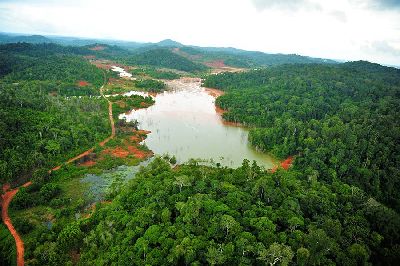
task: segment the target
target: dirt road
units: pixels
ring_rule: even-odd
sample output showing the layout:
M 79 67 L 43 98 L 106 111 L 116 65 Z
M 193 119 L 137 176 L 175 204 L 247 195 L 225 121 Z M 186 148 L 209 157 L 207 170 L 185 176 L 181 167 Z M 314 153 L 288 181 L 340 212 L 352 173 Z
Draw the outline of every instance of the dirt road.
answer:
M 6 183 L 4 191 L 5 192 L 1 197 L 1 203 L 2 211 L 1 215 L 4 223 L 14 238 L 16 243 L 17 255 L 17 266 L 24 266 L 24 243 L 18 233 L 13 226 L 10 218 L 8 214 L 8 209 L 9 205 L 13 198 L 19 190 L 19 188 L 7 191 L 9 189 L 9 185 Z M 109 118 L 111 126 L 112 131 L 110 136 L 101 142 L 100 141 L 100 145 L 103 146 L 110 140 L 114 138 L 116 133 L 115 128 L 113 117 L 112 108 L 112 103 L 104 96 L 103 91 L 104 86 L 106 83 L 106 77 L 104 73 L 104 82 L 100 89 L 101 96 L 107 100 L 109 105 Z M 68 160 L 65 164 L 71 163 L 93 152 L 94 148 L 92 148 Z M 49 174 L 50 172 L 59 170 L 63 165 L 59 165 L 49 170 Z M 26 187 L 30 185 L 33 182 L 28 182 L 21 186 Z
M 19 190 L 19 188 L 15 188 L 15 189 L 7 191 L 1 196 L 2 200 L 1 204 L 2 208 L 1 216 L 4 223 L 14 238 L 16 243 L 17 251 L 17 265 L 19 266 L 23 266 L 24 264 L 24 243 L 18 233 L 13 226 L 10 218 L 8 214 L 8 208 L 11 201 L 15 195 Z M 31 183 L 32 182 L 28 182 L 21 186 L 26 187 L 30 185 Z
M 108 109 L 109 117 L 111 128 L 111 135 L 98 144 L 101 146 L 103 146 L 109 141 L 115 137 L 116 131 L 113 116 L 112 106 L 112 102 L 108 100 L 108 98 L 104 96 L 103 90 L 106 83 L 106 79 L 103 84 L 100 88 L 100 93 L 103 98 L 106 99 L 109 105 Z M 94 147 L 68 160 L 65 164 L 68 164 L 88 155 L 94 151 Z M 55 167 L 48 171 L 50 172 L 59 170 L 62 166 L 63 165 L 60 165 Z

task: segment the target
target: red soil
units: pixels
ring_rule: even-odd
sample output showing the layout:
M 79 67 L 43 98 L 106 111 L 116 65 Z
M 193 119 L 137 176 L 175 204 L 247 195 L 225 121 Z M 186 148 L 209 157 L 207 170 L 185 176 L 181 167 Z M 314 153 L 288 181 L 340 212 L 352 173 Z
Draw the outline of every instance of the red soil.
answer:
M 95 46 L 90 48 L 89 49 L 89 50 L 96 51 L 101 51 L 105 49 L 106 47 L 98 45 Z
M 137 146 L 133 145 L 126 145 L 125 148 L 119 147 L 119 146 L 113 149 L 107 149 L 102 151 L 103 154 L 109 154 L 115 157 L 120 158 L 125 158 L 129 156 L 130 155 L 134 155 L 135 158 L 142 159 L 147 157 L 151 154 L 148 152 L 147 152 L 140 150 Z
M 278 170 L 279 166 L 277 165 L 276 165 L 269 171 L 272 173 L 274 173 Z
M 97 67 L 97 68 L 104 69 L 106 70 L 111 69 L 111 65 L 106 64 L 98 62 L 93 62 L 91 63 Z
M 98 68 L 103 69 L 107 69 L 105 70 L 111 69 L 112 65 L 114 65 L 113 62 L 112 62 L 108 60 L 94 60 L 90 62 Z
M 139 143 L 143 140 L 141 137 L 133 135 L 134 136 L 130 136 L 129 139 L 134 142 Z
M 116 147 L 115 149 L 107 149 L 102 152 L 106 154 L 109 154 L 113 155 L 114 157 L 121 158 L 125 158 L 129 155 L 129 151 L 127 151 L 120 147 Z
M 216 105 L 215 104 L 215 109 L 216 113 L 222 116 L 223 114 L 227 112 L 227 110 L 225 110 Z
M 17 253 L 17 266 L 24 266 L 24 244 L 21 238 L 13 226 L 10 218 L 8 215 L 8 208 L 11 201 L 19 189 L 17 188 L 13 190 L 6 192 L 6 191 L 10 189 L 9 183 L 3 186 L 3 190 L 5 193 L 1 196 L 1 205 L 2 209 L 1 213 L 2 219 L 4 223 L 14 238 L 16 243 Z M 106 79 L 104 72 L 104 83 L 100 90 L 101 95 L 108 101 L 109 105 L 109 118 L 112 130 L 111 135 L 106 139 L 99 144 L 103 146 L 110 140 L 115 137 L 115 129 L 113 117 L 112 112 L 112 103 L 104 96 L 103 91 L 104 86 Z M 66 162 L 67 164 L 75 161 L 83 157 L 88 155 L 93 152 L 94 148 L 91 148 L 83 153 L 71 159 Z M 50 172 L 59 170 L 63 165 L 59 165 L 49 170 L 49 174 Z M 32 184 L 32 182 L 28 182 L 21 186 L 26 187 Z
M 225 94 L 225 92 L 217 89 L 211 88 L 205 88 L 205 91 L 210 95 L 215 98 L 219 98 L 217 97 L 221 96 Z
M 103 96 L 105 98 L 106 98 L 109 104 L 109 118 L 112 129 L 111 135 L 107 138 L 104 141 L 100 142 L 100 146 L 104 146 L 109 140 L 114 138 L 116 133 L 113 117 L 112 112 L 112 104 L 107 98 Z
M 223 60 L 214 60 L 216 61 L 205 62 L 205 66 L 206 65 L 213 68 L 221 68 L 226 67 L 226 66 Z
M 144 102 L 141 102 L 140 105 L 142 108 L 146 108 L 149 107 L 149 104 Z
M 140 135 L 146 135 L 151 133 L 151 131 L 145 130 L 137 130 L 136 133 Z
M 96 164 L 96 162 L 91 160 L 87 161 L 86 161 L 82 163 L 80 163 L 80 166 L 90 167 Z
M 53 168 L 50 170 L 49 171 L 50 174 L 52 171 L 56 171 L 60 169 L 61 167 L 61 165 L 57 166 Z
M 216 113 L 220 115 L 221 117 L 222 124 L 226 125 L 227 126 L 239 127 L 243 127 L 243 124 L 242 124 L 238 122 L 227 121 L 222 118 L 222 115 L 228 111 L 226 110 L 225 110 L 216 105 L 215 104 L 215 109 Z
M 281 163 L 281 167 L 286 170 L 288 170 L 291 165 L 292 165 L 293 161 L 293 157 L 291 156 L 289 157 L 284 161 Z
M 11 201 L 15 195 L 19 190 L 19 188 L 15 188 L 15 189 L 9 191 L 2 195 L 1 205 L 2 207 L 2 211 L 1 213 L 2 219 L 4 223 L 14 238 L 16 243 L 17 253 L 17 265 L 19 266 L 23 266 L 24 264 L 24 243 L 18 233 L 15 229 L 12 224 L 12 222 L 8 214 L 8 208 Z M 21 186 L 25 187 L 30 186 L 32 182 L 28 182 Z M 10 188 L 9 183 L 2 187 L 4 188 L 8 189 Z
M 10 188 L 10 184 L 4 184 L 3 187 L 3 191 L 4 193 L 8 191 L 11 187 Z
M 138 149 L 137 147 L 133 146 L 129 146 L 127 147 L 129 151 L 129 153 L 130 153 L 134 154 L 135 157 L 141 159 L 146 158 L 148 154 L 145 152 Z
M 288 158 L 280 163 L 280 165 L 275 165 L 270 171 L 271 173 L 275 173 L 278 169 L 280 167 L 284 169 L 284 170 L 288 170 L 291 167 L 294 160 L 294 157 L 290 156 Z
M 238 122 L 235 122 L 223 120 L 222 123 L 227 126 L 236 127 L 244 127 L 244 125 Z
M 77 85 L 80 87 L 88 86 L 90 84 L 88 82 L 81 80 L 79 81 L 77 81 Z
M 152 96 L 153 98 L 157 96 L 159 93 L 155 92 L 148 92 L 148 95 Z
M 70 159 L 66 162 L 68 164 L 73 162 L 84 157 L 88 155 L 94 151 L 94 148 L 92 148 L 82 153 L 77 156 Z
M 107 154 L 120 158 L 125 158 L 129 156 L 129 155 L 133 155 L 135 158 L 142 159 L 150 156 L 152 153 L 148 151 L 143 151 L 139 149 L 138 144 L 145 139 L 145 136 L 150 133 L 151 133 L 151 131 L 141 130 L 134 130 L 133 133 L 134 135 L 129 136 L 127 139 L 124 139 L 123 144 L 114 148 L 109 148 L 102 151 L 102 154 Z

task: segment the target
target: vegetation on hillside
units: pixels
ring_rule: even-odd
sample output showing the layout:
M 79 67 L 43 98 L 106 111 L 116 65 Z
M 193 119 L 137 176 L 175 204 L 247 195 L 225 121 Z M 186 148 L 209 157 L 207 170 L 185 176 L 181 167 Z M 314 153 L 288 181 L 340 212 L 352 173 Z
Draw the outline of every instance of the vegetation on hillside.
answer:
M 288 65 L 234 74 L 228 73 L 209 76 L 203 84 L 228 92 L 215 101 L 226 111 L 224 119 L 252 126 L 249 135 L 251 143 L 259 149 L 272 152 L 279 157 L 295 156 L 294 167 L 287 171 L 268 172 L 246 159 L 238 169 L 205 166 L 192 159 L 187 165 L 170 166 L 177 162 L 174 156 L 167 161 L 157 157 L 147 166 L 139 169 L 136 165 L 152 154 L 142 142 L 147 132 L 138 130 L 136 121 L 116 120 L 117 137 L 103 145 L 95 145 L 109 135 L 108 102 L 98 94 L 104 79 L 103 72 L 87 62 L 81 55 L 108 56 L 133 63 L 193 72 L 205 70 L 203 66 L 188 60 L 198 52 L 180 47 L 188 58 L 166 49 L 152 49 L 138 53 L 131 57 L 124 55 L 125 51 L 112 46 L 65 47 L 52 44 L 19 44 L 0 45 L 0 183 L 25 179 L 34 180 L 31 186 L 20 189 L 11 203 L 10 216 L 15 227 L 26 243 L 25 261 L 27 265 L 203 265 L 290 265 L 396 265 L 400 259 L 400 186 L 398 141 L 400 136 L 399 120 L 400 70 L 363 62 L 355 62 L 338 65 Z M 146 90 L 164 90 L 165 83 L 146 77 L 173 77 L 173 72 L 162 72 L 153 67 L 134 74 L 146 76 L 144 80 L 116 82 L 114 90 L 122 91 L 132 86 Z M 145 108 L 155 102 L 150 96 L 111 96 L 114 117 L 133 108 Z M 0 265 L 15 263 L 15 248 L 13 238 L 4 226 L 0 225 Z M 93 151 L 77 163 L 65 165 L 59 170 L 48 173 L 49 169 L 93 146 Z
M 137 68 L 133 70 L 130 72 L 134 75 L 139 76 L 150 76 L 151 78 L 158 79 L 163 79 L 170 80 L 177 79 L 181 76 L 180 75 L 174 72 L 170 71 L 164 71 L 158 70 L 154 68 Z
M 400 134 L 398 123 L 400 119 L 400 71 L 365 62 L 353 62 L 335 66 L 319 65 L 295 65 L 278 67 L 238 74 L 223 74 L 211 76 L 205 81 L 205 86 L 225 90 L 229 93 L 217 99 L 217 104 L 228 111 L 223 118 L 240 122 L 257 127 L 250 131 L 249 139 L 253 145 L 263 150 L 272 152 L 282 158 L 291 155 L 298 155 L 295 166 L 311 179 L 323 180 L 331 183 L 338 180 L 358 186 L 379 200 L 400 211 L 400 177 L 399 173 L 400 153 L 397 145 Z
M 137 54 L 127 59 L 128 64 L 149 66 L 166 68 L 175 69 L 183 71 L 190 72 L 202 71 L 206 69 L 206 66 L 199 64 L 195 63 L 184 57 L 172 52 L 168 49 L 153 49 Z
M 49 169 L 57 163 L 88 148 L 98 141 L 106 137 L 110 130 L 107 113 L 107 103 L 103 98 L 77 97 L 83 95 L 99 95 L 99 88 L 104 79 L 102 71 L 91 65 L 83 59 L 70 54 L 61 56 L 55 55 L 47 56 L 43 54 L 42 45 L 10 44 L 5 46 L 0 46 L 0 51 L 15 60 L 11 61 L 12 71 L 3 76 L 0 82 L 0 113 L 2 118 L 0 124 L 0 177 L 2 182 L 15 180 L 21 177 L 30 178 L 33 170 L 42 168 Z M 79 86 L 79 80 L 86 81 L 85 86 Z
M 115 96 L 111 96 L 107 98 L 113 103 L 113 115 L 116 119 L 121 114 L 132 110 L 135 109 L 145 108 L 151 106 L 155 102 L 150 96 L 146 97 L 145 97 L 138 95 L 133 95 L 127 96 L 117 95 Z
M 255 164 L 244 161 L 242 166 L 237 169 L 198 166 L 196 160 L 173 171 L 168 162 L 157 158 L 147 167 L 143 169 L 122 190 L 110 204 L 98 206 L 92 216 L 62 225 L 61 221 L 50 229 L 42 229 L 33 252 L 35 265 L 60 265 L 72 260 L 68 254 L 80 253 L 79 265 L 106 265 L 114 263 L 120 265 L 175 265 L 186 264 L 237 265 L 241 264 L 260 265 L 275 263 L 282 265 L 294 264 L 299 265 L 364 265 L 370 263 L 381 265 L 394 264 L 398 258 L 398 251 L 400 220 L 397 214 L 370 198 L 361 190 L 338 181 L 330 185 L 314 180 L 308 180 L 306 175 L 298 171 L 279 171 L 273 174 L 264 172 Z M 45 250 L 46 256 L 41 255 Z
M 135 87 L 139 88 L 140 89 L 144 89 L 145 91 L 156 92 L 161 92 L 165 90 L 166 89 L 166 85 L 164 82 L 152 79 L 139 79 L 141 80 L 136 80 L 134 83 Z

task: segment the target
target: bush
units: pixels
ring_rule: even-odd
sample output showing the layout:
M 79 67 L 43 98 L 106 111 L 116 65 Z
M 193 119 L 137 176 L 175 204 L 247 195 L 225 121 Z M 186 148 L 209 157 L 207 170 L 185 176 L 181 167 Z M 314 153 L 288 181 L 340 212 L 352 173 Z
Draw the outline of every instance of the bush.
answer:
M 48 201 L 58 195 L 61 191 L 60 187 L 56 184 L 52 183 L 47 183 L 49 184 L 46 184 L 41 188 L 39 193 L 41 198 L 44 202 Z
M 19 189 L 11 203 L 11 207 L 14 209 L 22 209 L 34 206 L 36 204 L 32 196 L 28 193 L 26 188 L 23 187 Z
M 13 224 L 15 228 L 19 233 L 26 234 L 33 230 L 35 227 L 34 225 L 27 220 L 23 218 L 16 218 L 14 219 L 13 220 Z

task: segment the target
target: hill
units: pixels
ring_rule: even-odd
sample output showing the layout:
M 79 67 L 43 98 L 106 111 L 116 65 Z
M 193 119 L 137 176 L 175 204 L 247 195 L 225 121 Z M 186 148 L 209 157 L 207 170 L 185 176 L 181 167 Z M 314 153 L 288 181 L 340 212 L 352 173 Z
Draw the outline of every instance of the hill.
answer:
M 183 47 L 184 45 L 180 43 L 170 39 L 166 39 L 161 41 L 155 44 L 158 46 L 165 47 Z
M 53 42 L 52 40 L 44 36 L 40 35 L 17 35 L 17 36 L 0 33 L 0 43 L 15 43 L 19 42 L 34 43 L 48 43 Z
M 138 54 L 151 50 L 164 49 L 168 49 L 184 57 L 193 63 L 197 63 L 210 66 L 217 65 L 224 65 L 234 67 L 252 68 L 286 64 L 295 64 L 300 63 L 304 64 L 313 63 L 330 64 L 338 62 L 333 60 L 317 58 L 292 54 L 271 54 L 254 51 L 248 51 L 234 48 L 214 47 L 202 47 L 190 45 L 185 45 L 170 39 L 166 39 L 156 43 L 144 43 L 114 40 L 100 39 L 91 39 L 56 36 L 41 36 L 35 35 L 17 36 L 2 34 L 0 36 L 0 42 L 6 43 L 19 42 L 37 43 L 50 42 L 70 46 L 89 46 L 98 44 L 102 44 L 110 46 L 117 46 L 124 50 Z M 188 67 L 189 63 L 182 59 L 175 58 L 168 59 L 169 63 L 165 62 L 162 64 L 172 66 L 171 68 L 178 69 L 173 61 L 182 61 L 185 69 L 197 69 L 204 68 L 192 65 Z M 146 56 L 144 55 L 132 60 L 140 64 L 144 63 L 147 64 L 151 63 L 152 66 L 160 66 L 160 62 L 156 63 L 157 59 L 149 59 L 139 58 Z M 160 51 L 145 54 L 151 57 L 153 53 L 157 56 L 160 55 Z M 162 57 L 172 57 L 174 56 L 164 51 Z
M 206 69 L 206 66 L 196 63 L 182 56 L 172 52 L 170 49 L 163 49 L 157 48 L 155 49 L 151 49 L 134 55 L 128 58 L 127 62 L 131 64 L 159 67 L 175 69 L 188 72 L 201 71 Z

